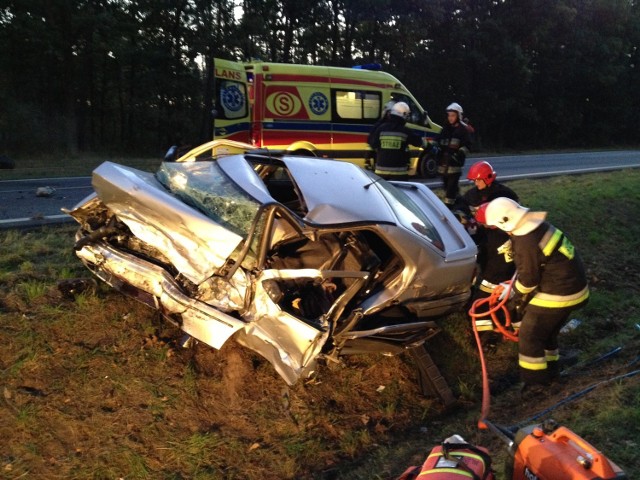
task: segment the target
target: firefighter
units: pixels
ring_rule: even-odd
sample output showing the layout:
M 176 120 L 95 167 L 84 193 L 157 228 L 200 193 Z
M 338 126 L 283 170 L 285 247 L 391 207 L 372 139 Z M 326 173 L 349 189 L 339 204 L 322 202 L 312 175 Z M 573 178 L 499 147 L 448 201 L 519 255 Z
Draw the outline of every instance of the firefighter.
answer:
M 440 133 L 436 136 L 433 150 L 436 156 L 438 164 L 438 172 L 441 176 L 443 180 L 443 187 L 445 191 L 445 196 L 444 203 L 451 208 L 455 205 L 459 190 L 459 181 L 466 157 L 470 153 L 471 143 L 471 137 L 468 129 L 466 125 L 463 121 L 463 108 L 457 103 L 452 103 L 447 108 L 447 120 Z
M 367 143 L 372 146 L 373 141 L 373 137 L 378 128 L 385 122 L 389 121 L 390 117 L 390 113 L 392 108 L 396 102 L 395 100 L 391 100 L 386 103 L 383 109 L 381 117 L 378 119 L 371 129 L 370 134 L 369 132 Z M 368 170 L 372 170 L 372 161 L 375 162 L 375 150 L 368 150 L 367 156 L 364 167 Z
M 546 212 L 533 212 L 509 198 L 499 197 L 488 204 L 484 210 L 487 225 L 498 228 L 511 236 L 512 245 L 517 275 L 514 287 L 514 295 L 509 301 L 509 308 L 512 313 L 512 321 L 520 322 L 519 345 L 519 367 L 521 378 L 524 383 L 523 393 L 538 393 L 559 374 L 558 332 L 569 318 L 570 312 L 586 304 L 590 296 L 584 266 L 575 248 L 563 232 L 546 221 Z
M 476 234 L 472 236 L 478 247 L 478 259 L 479 273 L 475 289 L 471 301 L 489 297 L 496 286 L 511 279 L 515 271 L 511 246 L 511 240 L 508 234 L 498 229 L 484 227 L 484 218 L 476 218 Z M 518 196 L 514 191 L 496 180 L 496 173 L 491 165 L 485 161 L 478 161 L 471 166 L 466 177 L 476 184 L 462 196 L 462 204 L 473 214 L 483 205 L 499 197 L 504 197 L 519 201 Z M 488 316 L 484 318 L 475 318 L 475 324 L 481 338 L 485 351 L 493 351 L 502 336 L 494 331 L 493 320 Z M 504 322 L 505 318 L 499 318 Z
M 408 179 L 410 157 L 408 145 L 419 147 L 424 145 L 421 137 L 413 132 L 405 125 L 410 113 L 410 107 L 404 102 L 397 102 L 392 107 L 389 113 L 389 120 L 383 123 L 373 132 L 370 145 L 377 153 L 375 167 L 375 173 L 385 179 L 390 180 L 404 180 Z

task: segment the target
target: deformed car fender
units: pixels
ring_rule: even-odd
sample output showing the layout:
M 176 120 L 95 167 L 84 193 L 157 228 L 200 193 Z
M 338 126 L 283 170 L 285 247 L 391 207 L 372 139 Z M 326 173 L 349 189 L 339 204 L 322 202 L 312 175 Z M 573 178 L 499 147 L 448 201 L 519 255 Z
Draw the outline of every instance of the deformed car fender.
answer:
M 314 368 L 315 360 L 330 335 L 326 318 L 319 318 L 312 322 L 305 322 L 282 309 L 271 297 L 266 287 L 269 280 L 280 279 L 313 280 L 320 282 L 323 278 L 322 271 L 315 269 L 292 269 L 290 270 L 263 270 L 256 278 L 253 298 L 247 311 L 243 313 L 243 317 L 247 322 L 246 327 L 237 334 L 235 338 L 240 344 L 255 351 L 267 359 L 286 382 L 292 386 L 303 375 L 308 373 Z
M 104 242 L 85 246 L 76 252 L 77 256 L 101 279 L 116 289 L 132 295 L 137 288 L 136 298 L 159 310 L 166 316 L 177 315 L 181 317 L 181 328 L 186 333 L 219 350 L 229 337 L 245 326 L 245 322 L 229 315 L 201 301 L 196 300 L 184 294 L 173 278 L 161 267 L 145 261 L 133 255 L 116 250 Z

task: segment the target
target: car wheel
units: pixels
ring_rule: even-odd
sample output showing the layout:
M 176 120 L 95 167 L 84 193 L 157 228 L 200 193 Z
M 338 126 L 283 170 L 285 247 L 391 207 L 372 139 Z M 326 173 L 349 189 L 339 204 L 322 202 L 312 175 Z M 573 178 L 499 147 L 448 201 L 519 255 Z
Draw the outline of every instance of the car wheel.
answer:
M 421 156 L 418 163 L 418 175 L 423 178 L 434 178 L 437 173 L 437 163 L 435 158 L 430 154 L 425 152 Z

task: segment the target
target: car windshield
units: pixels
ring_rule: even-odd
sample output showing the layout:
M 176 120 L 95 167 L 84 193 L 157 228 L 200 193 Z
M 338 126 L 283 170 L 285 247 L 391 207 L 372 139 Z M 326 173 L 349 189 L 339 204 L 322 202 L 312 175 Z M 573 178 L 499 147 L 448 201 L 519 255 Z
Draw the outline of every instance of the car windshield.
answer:
M 387 181 L 379 180 L 376 183 L 380 188 L 388 202 L 403 226 L 427 239 L 432 244 L 441 250 L 444 250 L 444 245 L 438 232 L 425 213 L 415 204 L 413 200 L 402 191 Z
M 237 234 L 246 238 L 260 205 L 257 201 L 240 188 L 226 175 L 215 161 L 200 161 L 184 163 L 163 162 L 156 175 L 157 179 L 176 196 L 186 203 L 198 209 L 213 220 Z

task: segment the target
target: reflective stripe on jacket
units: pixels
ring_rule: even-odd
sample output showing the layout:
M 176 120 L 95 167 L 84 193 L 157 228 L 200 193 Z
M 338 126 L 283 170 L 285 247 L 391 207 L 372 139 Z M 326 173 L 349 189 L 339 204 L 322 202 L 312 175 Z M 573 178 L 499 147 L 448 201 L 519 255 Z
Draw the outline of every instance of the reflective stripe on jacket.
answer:
M 392 115 L 388 121 L 381 124 L 372 134 L 370 146 L 377 152 L 376 159 L 376 167 L 375 172 L 380 174 L 397 175 L 405 175 L 409 172 L 410 153 L 408 149 L 408 145 L 418 146 L 422 146 L 422 138 L 405 126 L 405 121 L 399 117 Z
M 580 257 L 568 238 L 558 229 L 547 222 L 543 222 L 540 226 L 528 234 L 520 236 L 516 235 L 512 236 L 512 244 L 514 252 L 514 258 L 518 274 L 515 287 L 518 292 L 525 295 L 535 292 L 528 305 L 546 308 L 571 308 L 586 302 L 589 296 L 589 291 L 584 267 Z

